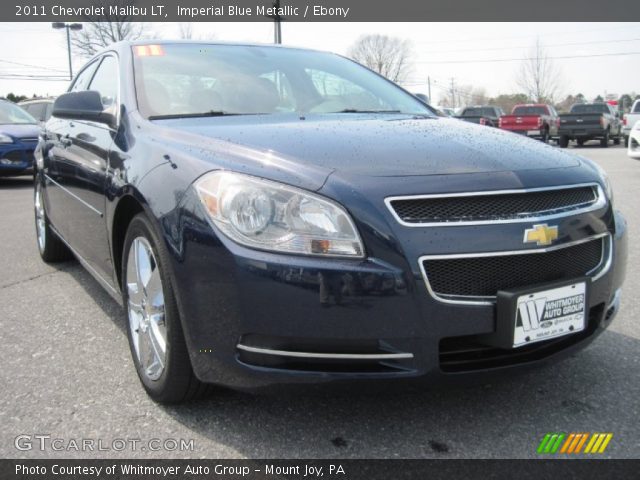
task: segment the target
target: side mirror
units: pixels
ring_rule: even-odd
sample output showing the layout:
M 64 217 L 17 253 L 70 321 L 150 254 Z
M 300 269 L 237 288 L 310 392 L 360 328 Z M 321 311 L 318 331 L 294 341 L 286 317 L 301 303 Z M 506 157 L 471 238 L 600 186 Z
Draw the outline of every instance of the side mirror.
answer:
M 93 121 L 106 124 L 110 126 L 115 126 L 115 118 L 113 114 L 105 111 L 99 92 L 95 91 L 79 91 L 62 94 L 56 99 L 53 106 L 52 116 L 64 119 Z

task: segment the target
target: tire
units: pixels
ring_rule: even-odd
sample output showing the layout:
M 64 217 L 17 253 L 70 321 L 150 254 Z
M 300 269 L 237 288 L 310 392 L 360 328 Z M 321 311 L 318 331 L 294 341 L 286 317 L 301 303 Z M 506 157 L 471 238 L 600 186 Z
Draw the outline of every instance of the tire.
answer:
M 37 246 L 42 260 L 48 263 L 54 263 L 66 261 L 73 259 L 73 254 L 51 228 L 46 212 L 42 195 L 42 184 L 36 176 L 34 184 L 34 208 Z
M 545 130 L 543 135 L 541 139 L 542 142 L 546 144 L 548 144 L 550 139 L 549 135 L 549 131 L 547 130 Z
M 628 148 L 629 141 L 629 137 L 628 136 L 624 136 L 624 147 L 627 148 Z
M 585 143 L 585 140 L 583 139 L 578 139 L 577 142 L 577 144 L 579 147 L 583 147 Z
M 209 392 L 210 386 L 202 383 L 195 377 L 191 364 L 168 268 L 169 260 L 166 248 L 155 233 L 153 226 L 147 216 L 142 213 L 135 216 L 130 223 L 125 238 L 122 259 L 122 269 L 123 301 L 125 306 L 127 331 L 132 358 L 141 383 L 150 397 L 157 402 L 168 404 L 185 402 L 202 396 Z
M 608 129 L 605 133 L 604 137 L 600 140 L 600 146 L 603 148 L 608 148 L 609 144 L 610 135 Z
M 559 146 L 562 148 L 567 148 L 569 144 L 569 138 L 566 136 L 560 136 L 559 141 Z
M 622 137 L 618 136 L 613 139 L 613 144 L 616 145 L 620 145 L 621 143 L 621 138 Z

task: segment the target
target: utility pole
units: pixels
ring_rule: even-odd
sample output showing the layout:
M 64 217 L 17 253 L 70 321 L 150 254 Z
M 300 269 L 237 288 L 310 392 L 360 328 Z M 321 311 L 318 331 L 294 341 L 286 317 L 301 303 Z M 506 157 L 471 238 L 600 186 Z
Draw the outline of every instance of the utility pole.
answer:
M 456 108 L 455 88 L 455 80 L 452 76 L 451 81 L 451 89 L 452 107 L 455 108 Z
M 70 34 L 70 30 L 80 30 L 84 27 L 79 23 L 52 22 L 52 28 L 57 29 L 66 29 L 66 33 L 68 54 L 69 78 L 71 80 L 73 79 L 72 62 L 71 53 Z
M 428 95 L 431 103 L 432 100 L 431 91 L 431 82 L 430 77 L 429 75 L 427 79 L 428 85 Z

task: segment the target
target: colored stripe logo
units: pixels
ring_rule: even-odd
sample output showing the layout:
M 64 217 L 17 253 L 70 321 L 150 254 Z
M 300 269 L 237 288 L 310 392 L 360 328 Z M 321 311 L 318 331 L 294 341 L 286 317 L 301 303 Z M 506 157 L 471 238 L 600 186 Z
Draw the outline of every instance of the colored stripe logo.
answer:
M 610 442 L 613 437 L 613 433 L 547 433 L 543 438 L 538 447 L 537 454 L 578 454 L 582 453 L 587 454 L 599 454 L 604 453 Z

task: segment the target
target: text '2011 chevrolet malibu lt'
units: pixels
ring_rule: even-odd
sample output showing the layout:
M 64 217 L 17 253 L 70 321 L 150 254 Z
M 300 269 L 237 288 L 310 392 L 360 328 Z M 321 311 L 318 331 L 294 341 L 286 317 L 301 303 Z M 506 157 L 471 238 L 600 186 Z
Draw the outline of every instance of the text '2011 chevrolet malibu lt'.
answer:
M 56 102 L 36 152 L 35 212 L 38 247 L 47 263 L 75 256 L 109 293 L 124 305 L 132 358 L 144 388 L 158 402 L 180 402 L 202 394 L 210 383 L 249 391 L 288 384 L 339 383 L 396 386 L 444 383 L 450 379 L 469 379 L 558 359 L 585 346 L 608 326 L 618 309 L 626 258 L 626 223 L 613 206 L 613 195 L 606 174 L 589 160 L 507 132 L 439 117 L 427 106 L 388 80 L 345 58 L 327 53 L 283 47 L 170 42 L 158 43 L 119 43 L 90 60 Z

